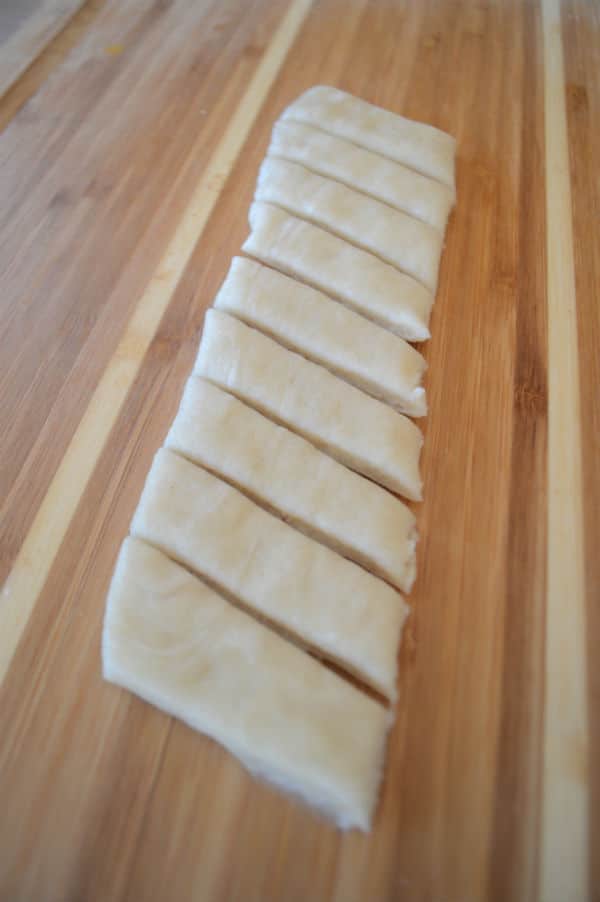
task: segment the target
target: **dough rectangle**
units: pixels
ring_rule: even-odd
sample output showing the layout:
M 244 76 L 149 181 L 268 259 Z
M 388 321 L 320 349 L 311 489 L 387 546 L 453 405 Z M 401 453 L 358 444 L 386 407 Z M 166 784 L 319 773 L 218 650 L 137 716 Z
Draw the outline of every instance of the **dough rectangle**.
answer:
M 327 229 L 336 235 L 373 254 L 416 279 L 436 294 L 443 237 L 436 229 L 414 218 L 341 183 L 314 173 L 301 164 L 267 156 L 260 169 L 255 194 L 255 200 L 274 204 L 294 215 Z
M 246 258 L 234 257 L 229 272 L 214 301 L 214 306 L 239 318 L 249 325 L 259 329 L 291 349 L 322 365 L 373 396 L 385 401 L 409 416 L 424 416 L 427 410 L 425 391 L 420 382 L 427 365 L 422 355 L 405 341 L 316 290 L 277 271 Z
M 387 405 L 367 395 L 320 366 L 281 346 L 266 336 L 219 310 L 211 309 L 206 312 L 203 335 L 194 369 L 197 374 L 229 391 L 267 415 L 313 442 L 346 465 L 381 484 L 412 499 L 422 496 L 418 462 L 422 441 L 420 430 L 413 422 Z
M 300 163 L 317 173 L 334 179 L 421 220 L 443 233 L 455 199 L 455 193 L 450 187 L 358 145 L 308 124 L 285 119 L 275 123 L 268 152 L 270 156 L 278 157 Z
M 104 676 L 222 744 L 252 772 L 297 795 L 332 818 L 342 828 L 369 829 L 380 783 L 388 721 L 387 711 L 299 649 L 230 604 L 159 551 L 133 538 L 127 538 L 121 549 L 108 596 L 102 640 Z
M 455 183 L 454 168 L 456 143 L 454 138 L 435 127 L 408 119 L 376 106 L 335 88 L 326 86 L 314 86 L 299 97 L 284 111 L 281 118 L 307 123 L 354 142 L 359 145 L 412 168 L 453 188 Z
M 414 571 L 416 530 L 414 514 L 401 502 L 388 492 L 339 463 L 296 434 L 278 425 L 211 383 L 192 375 L 187 383 L 179 410 L 165 442 L 167 447 L 222 477 L 305 532 L 381 577 L 399 586 L 406 585 L 408 574 Z
M 235 488 L 205 470 L 164 448 L 156 454 L 131 525 L 132 534 L 150 543 L 237 599 L 246 609 L 259 614 L 392 699 L 395 693 L 397 647 L 407 608 L 403 600 L 389 585 L 261 508 Z
M 249 219 L 251 231 L 243 246 L 244 252 L 260 261 L 309 284 L 408 341 L 423 341 L 430 337 L 428 323 L 434 296 L 421 283 L 370 253 L 353 245 L 324 229 L 290 214 L 274 205 L 256 201 L 250 207 Z

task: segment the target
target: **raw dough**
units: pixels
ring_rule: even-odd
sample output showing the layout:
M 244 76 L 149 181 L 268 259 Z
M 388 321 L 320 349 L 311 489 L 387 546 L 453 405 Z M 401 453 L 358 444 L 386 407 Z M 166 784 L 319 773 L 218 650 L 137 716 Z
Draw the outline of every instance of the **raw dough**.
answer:
M 414 573 L 416 530 L 414 514 L 401 502 L 388 492 L 342 465 L 296 434 L 278 425 L 209 382 L 192 375 L 187 383 L 178 413 L 165 442 L 167 447 L 222 477 L 308 534 L 396 585 L 406 586 L 407 573 Z
M 243 246 L 245 252 L 261 261 L 310 284 L 409 341 L 422 341 L 429 338 L 428 322 L 434 296 L 416 280 L 368 252 L 358 248 L 324 229 L 289 214 L 273 205 L 255 201 L 251 206 L 249 216 L 251 231 Z
M 286 346 L 321 364 L 353 384 L 410 416 L 424 416 L 427 410 L 425 391 L 420 383 L 427 364 L 421 354 L 405 341 L 316 290 L 281 273 L 246 258 L 234 257 L 227 277 L 215 299 L 214 306 L 265 332 Z
M 413 121 L 371 104 L 335 88 L 324 86 L 315 86 L 304 93 L 285 110 L 281 118 L 308 123 L 332 134 L 346 138 L 362 146 L 406 165 L 427 176 L 435 178 L 454 189 L 454 164 L 456 143 L 453 137 L 432 126 Z
M 290 120 L 280 120 L 274 127 L 268 151 L 269 155 L 300 163 L 317 173 L 334 179 L 388 204 L 432 226 L 443 233 L 455 199 L 453 189 L 437 181 L 344 139 L 327 133 L 310 125 Z
M 443 236 L 434 228 L 414 218 L 341 183 L 319 175 L 297 163 L 267 156 L 260 168 L 255 195 L 255 200 L 274 204 L 299 217 L 322 227 L 387 262 L 421 282 L 435 295 L 436 291 Z
M 394 697 L 397 647 L 407 608 L 400 595 L 381 580 L 257 506 L 243 494 L 214 475 L 163 448 L 157 452 L 131 525 L 131 533 L 155 546 L 229 594 L 247 608 L 267 618 L 311 648 L 355 674 L 387 696 Z
M 195 372 L 229 391 L 277 421 L 299 433 L 347 465 L 392 490 L 416 499 L 421 498 L 421 483 L 418 466 L 422 435 L 414 423 L 388 406 L 353 387 L 324 368 L 282 347 L 271 339 L 219 310 L 211 309 L 206 314 L 203 334 L 195 366 Z
M 221 743 L 242 761 L 249 770 L 286 789 L 322 810 L 341 827 L 369 830 L 380 781 L 388 722 L 386 710 L 303 652 L 233 606 L 158 551 L 130 537 L 122 545 L 108 598 L 102 642 L 104 677 L 124 687 Z

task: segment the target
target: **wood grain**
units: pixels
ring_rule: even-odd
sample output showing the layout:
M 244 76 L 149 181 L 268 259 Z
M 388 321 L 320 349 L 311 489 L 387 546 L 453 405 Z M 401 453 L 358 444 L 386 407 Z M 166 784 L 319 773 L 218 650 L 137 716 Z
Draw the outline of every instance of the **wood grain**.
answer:
M 120 341 L 95 391 L 73 438 L 64 455 L 10 572 L 3 589 L 4 638 L 0 652 L 0 681 L 4 675 L 37 598 L 94 466 L 99 449 L 103 447 L 178 282 L 198 241 L 265 96 L 273 81 L 308 8 L 308 0 L 295 0 L 280 25 L 206 166 L 169 244 L 135 309 Z
M 39 0 L 33 4 L 33 8 L 28 9 L 31 4 L 24 4 L 24 8 L 18 10 L 18 18 L 13 29 L 7 25 L 4 34 L 0 29 L 0 96 L 4 93 L 19 77 L 44 48 L 67 23 L 82 4 L 84 0 Z M 17 10 L 13 4 L 13 14 Z
M 600 395 L 597 390 L 600 380 L 600 308 L 598 304 L 598 285 L 600 281 L 600 236 L 597 229 L 589 229 L 589 223 L 598 221 L 600 214 L 600 185 L 598 181 L 596 161 L 600 154 L 600 95 L 598 91 L 598 61 L 600 42 L 600 9 L 597 4 L 574 2 L 565 5 L 562 18 L 567 119 L 569 142 L 569 168 L 572 204 L 580 390 L 582 467 L 585 600 L 585 638 L 587 657 L 588 781 L 589 855 L 589 876 L 593 898 L 598 899 L 600 891 L 600 858 L 596 851 L 600 846 L 600 681 L 600 671 L 597 665 L 600 655 L 600 559 L 597 552 L 597 539 L 600 529 L 600 470 L 598 463 L 600 424 Z
M 79 42 L 106 4 L 108 0 L 86 0 L 68 21 L 31 61 L 28 66 L 19 77 L 12 81 L 0 98 L 0 130 L 4 130 L 18 112 L 38 91 L 47 79 L 61 66 L 68 55 Z
M 300 2 L 117 3 L 108 1 L 0 136 L 3 304 L 0 320 L 0 567 L 13 597 L 0 606 L 0 658 L 6 668 L 0 686 L 0 900 L 176 899 L 519 900 L 596 898 L 600 883 L 592 845 L 599 831 L 598 698 L 600 482 L 598 476 L 600 343 L 597 157 L 600 153 L 597 7 L 569 0 L 561 7 L 563 71 L 545 32 L 553 4 L 432 0 L 422 4 L 327 0 L 309 7 Z M 100 679 L 99 640 L 106 588 L 149 464 L 175 412 L 196 348 L 204 312 L 247 232 L 247 210 L 273 121 L 291 98 L 315 82 L 329 83 L 452 132 L 458 139 L 458 206 L 450 223 L 427 356 L 429 405 L 423 461 L 426 496 L 418 510 L 420 574 L 412 597 L 413 613 L 400 656 L 402 691 L 378 816 L 371 836 L 341 835 L 301 806 L 251 779 L 222 749 Z M 561 734 L 556 696 L 561 673 L 573 674 L 576 703 L 587 703 L 582 740 L 589 743 L 589 774 L 573 756 L 573 782 L 548 751 Z M 588 803 L 589 829 L 572 830 L 552 805 L 565 784 Z M 586 648 L 553 661 L 552 636 L 575 627 Z M 573 555 L 558 542 L 563 512 L 581 532 L 567 535 Z M 557 472 L 561 452 L 576 470 L 579 442 L 582 463 L 576 473 Z M 574 574 L 579 583 L 567 585 L 568 604 L 559 604 L 561 580 Z M 561 840 L 558 876 L 549 854 L 558 835 Z M 575 443 L 557 427 L 564 422 L 576 429 Z
M 548 518 L 544 768 L 542 800 L 541 894 L 547 900 L 584 897 L 588 883 L 588 736 L 586 688 L 585 595 L 579 355 L 570 180 L 560 8 L 557 0 L 545 0 L 543 6 L 545 81 L 546 229 L 548 326 L 549 392 Z M 570 825 L 567 836 L 564 830 L 565 821 Z

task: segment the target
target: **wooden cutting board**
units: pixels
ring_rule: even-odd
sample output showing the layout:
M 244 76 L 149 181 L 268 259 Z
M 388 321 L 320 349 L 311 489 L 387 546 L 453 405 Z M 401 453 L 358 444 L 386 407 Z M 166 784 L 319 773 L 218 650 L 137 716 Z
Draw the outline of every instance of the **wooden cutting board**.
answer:
M 447 902 L 539 899 L 566 902 L 600 898 L 600 555 L 600 239 L 600 13 L 597 5 L 577 1 L 396 3 L 359 0 L 230 0 L 204 3 L 89 0 L 0 100 L 0 267 L 0 574 L 5 584 L 0 600 L 0 896 L 1 902 L 86 900 L 404 900 Z M 401 698 L 390 742 L 381 802 L 371 835 L 341 834 L 302 806 L 254 780 L 221 748 L 101 679 L 99 642 L 106 588 L 148 467 L 175 412 L 196 348 L 203 315 L 247 231 L 246 213 L 273 122 L 287 102 L 313 83 L 328 83 L 453 133 L 458 138 L 458 203 L 449 227 L 427 358 L 429 404 L 423 463 L 426 497 L 419 510 L 419 574 L 401 654 Z

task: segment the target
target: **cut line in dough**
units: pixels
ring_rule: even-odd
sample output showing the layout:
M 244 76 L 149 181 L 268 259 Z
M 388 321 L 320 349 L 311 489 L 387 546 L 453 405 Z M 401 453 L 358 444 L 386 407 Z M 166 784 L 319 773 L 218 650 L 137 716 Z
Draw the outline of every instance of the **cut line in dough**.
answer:
M 283 112 L 281 119 L 307 123 L 339 136 L 412 168 L 425 175 L 436 179 L 454 189 L 455 179 L 454 175 L 456 143 L 454 138 L 433 126 L 407 119 L 335 88 L 326 86 L 314 86 L 299 97 Z
M 427 411 L 425 390 L 420 384 L 427 365 L 422 355 L 407 342 L 309 286 L 273 269 L 246 258 L 234 257 L 228 274 L 215 299 L 213 306 L 237 317 L 249 325 L 259 329 L 289 348 L 320 364 L 359 388 L 391 405 L 404 414 L 415 417 L 425 416 Z
M 336 180 L 414 217 L 444 233 L 449 216 L 455 201 L 454 191 L 450 187 L 345 139 L 328 133 L 311 125 L 291 120 L 279 120 L 274 127 L 268 154 L 302 164 L 316 173 Z
M 421 481 L 419 473 L 419 457 L 422 444 L 422 433 L 411 420 L 337 377 L 324 368 L 281 346 L 271 339 L 220 310 L 210 309 L 206 313 L 203 333 L 194 372 L 230 392 L 268 416 L 298 433 L 349 467 L 394 491 L 416 500 L 421 498 Z
M 251 232 L 241 249 L 250 256 L 316 288 L 408 341 L 424 341 L 430 337 L 428 323 L 434 297 L 421 283 L 370 253 L 355 246 L 322 228 L 292 215 L 273 205 L 256 201 L 250 206 L 249 219 Z
M 407 609 L 402 597 L 383 581 L 269 513 L 225 481 L 166 449 L 159 450 L 155 457 L 131 525 L 132 534 L 156 547 L 236 599 L 247 611 L 254 611 L 389 698 L 394 698 L 399 637 Z
M 369 829 L 379 790 L 389 719 L 387 711 L 302 651 L 230 604 L 159 551 L 133 538 L 127 538 L 121 548 L 108 596 L 102 639 L 103 677 L 119 685 L 223 745 L 254 774 L 298 796 L 325 813 L 341 828 Z
M 303 165 L 273 157 L 266 157 L 259 171 L 255 195 L 255 200 L 276 205 L 290 213 L 325 229 L 386 262 L 419 281 L 435 295 L 443 240 L 442 235 L 434 228 L 414 218 L 339 182 L 312 172 Z
M 388 492 L 339 463 L 296 434 L 278 425 L 211 383 L 192 375 L 186 385 L 179 410 L 165 441 L 166 447 L 215 473 L 310 536 L 397 586 L 406 586 L 407 573 L 414 571 L 416 526 L 414 514 L 401 502 Z

